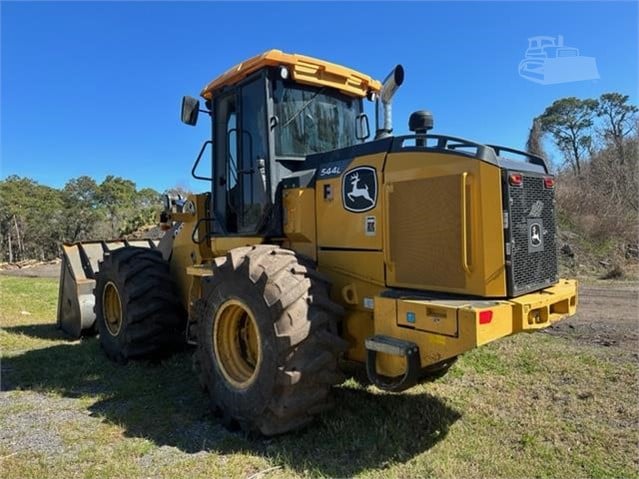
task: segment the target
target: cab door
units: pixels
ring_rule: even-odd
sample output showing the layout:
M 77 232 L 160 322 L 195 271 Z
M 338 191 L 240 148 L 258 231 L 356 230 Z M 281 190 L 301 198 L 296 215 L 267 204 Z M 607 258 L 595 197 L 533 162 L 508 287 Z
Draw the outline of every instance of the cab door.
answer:
M 254 235 L 259 233 L 268 209 L 270 198 L 268 194 L 268 147 L 266 97 L 266 82 L 264 74 L 259 74 L 246 80 L 236 87 L 222 93 L 215 99 L 214 114 L 215 164 L 215 189 L 214 193 L 216 214 L 221 220 L 226 234 L 235 235 Z
M 261 74 L 252 78 L 240 85 L 240 107 L 238 140 L 239 146 L 238 180 L 240 187 L 241 195 L 238 207 L 239 211 L 238 233 L 247 234 L 256 233 L 262 224 L 269 200 L 268 189 L 268 143 L 266 91 L 265 75 Z

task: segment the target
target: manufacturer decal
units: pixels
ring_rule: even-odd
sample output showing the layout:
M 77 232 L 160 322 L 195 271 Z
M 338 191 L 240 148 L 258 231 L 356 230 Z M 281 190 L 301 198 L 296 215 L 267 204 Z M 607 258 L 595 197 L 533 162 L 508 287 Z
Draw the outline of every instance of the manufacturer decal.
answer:
M 528 216 L 531 217 L 541 217 L 544 205 L 542 201 L 538 200 L 533 203 Z
M 347 160 L 342 160 L 323 164 L 318 168 L 317 173 L 317 177 L 320 179 L 325 179 L 329 178 L 338 177 L 343 173 L 353 159 L 345 159 Z
M 446 339 L 444 336 L 437 334 L 430 334 L 426 335 L 426 337 L 429 342 L 433 344 L 436 344 L 441 346 L 445 346 L 446 344 Z
M 530 235 L 531 245 L 534 247 L 539 247 L 542 243 L 541 236 L 540 225 L 536 223 L 531 224 Z
M 323 178 L 323 177 L 336 176 L 340 174 L 342 170 L 339 166 L 334 166 L 332 167 L 324 167 L 320 169 L 320 172 L 319 176 Z
M 342 179 L 342 195 L 343 205 L 346 210 L 357 213 L 368 211 L 372 209 L 376 206 L 377 194 L 377 178 L 375 168 L 367 166 L 361 166 L 348 171 L 344 175 Z
M 527 224 L 528 230 L 528 249 L 529 253 L 543 251 L 544 248 L 543 235 L 544 234 L 543 227 L 541 220 L 528 220 Z
M 376 217 L 374 216 L 366 216 L 365 219 L 365 235 L 368 236 L 375 236 L 376 234 Z

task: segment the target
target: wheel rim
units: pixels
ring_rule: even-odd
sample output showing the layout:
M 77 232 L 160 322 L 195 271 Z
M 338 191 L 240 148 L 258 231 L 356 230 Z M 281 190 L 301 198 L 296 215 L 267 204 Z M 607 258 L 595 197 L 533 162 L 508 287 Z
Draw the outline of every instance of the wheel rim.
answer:
M 113 282 L 108 282 L 103 290 L 102 301 L 102 309 L 104 321 L 108 332 L 113 336 L 117 336 L 121 329 L 123 321 L 123 316 L 120 296 L 116 286 Z
M 239 301 L 234 299 L 226 302 L 216 312 L 213 329 L 213 349 L 219 368 L 227 381 L 236 389 L 246 389 L 255 381 L 261 360 L 261 340 L 259 331 L 252 312 Z

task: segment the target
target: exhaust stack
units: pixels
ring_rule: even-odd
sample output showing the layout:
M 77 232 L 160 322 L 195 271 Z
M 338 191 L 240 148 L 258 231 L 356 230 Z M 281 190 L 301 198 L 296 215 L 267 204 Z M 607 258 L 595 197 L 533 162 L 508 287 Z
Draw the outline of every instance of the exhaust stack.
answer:
M 397 65 L 389 74 L 383 82 L 381 90 L 376 105 L 376 134 L 375 139 L 383 138 L 389 136 L 392 131 L 392 99 L 395 93 L 404 80 L 404 70 L 402 65 Z M 380 128 L 380 107 L 381 109 L 382 124 Z

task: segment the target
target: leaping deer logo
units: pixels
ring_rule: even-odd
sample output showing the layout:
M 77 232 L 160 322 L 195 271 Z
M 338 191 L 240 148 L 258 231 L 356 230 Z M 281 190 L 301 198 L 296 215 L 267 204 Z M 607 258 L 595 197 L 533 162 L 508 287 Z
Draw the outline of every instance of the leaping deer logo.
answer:
M 370 197 L 368 185 L 365 184 L 363 188 L 359 187 L 358 184 L 360 181 L 359 174 L 355 171 L 350 177 L 350 182 L 352 186 L 351 191 L 347 195 L 350 201 L 355 201 L 355 199 L 360 197 L 366 200 L 372 204 L 374 204 L 374 200 Z
M 541 245 L 540 227 L 537 223 L 533 223 L 531 227 L 531 237 L 530 235 L 532 245 L 536 247 L 540 245 Z
M 341 191 L 342 205 L 345 210 L 355 213 L 361 213 L 375 208 L 377 200 L 377 181 L 376 170 L 371 166 L 359 166 L 344 173 L 341 184 Z

